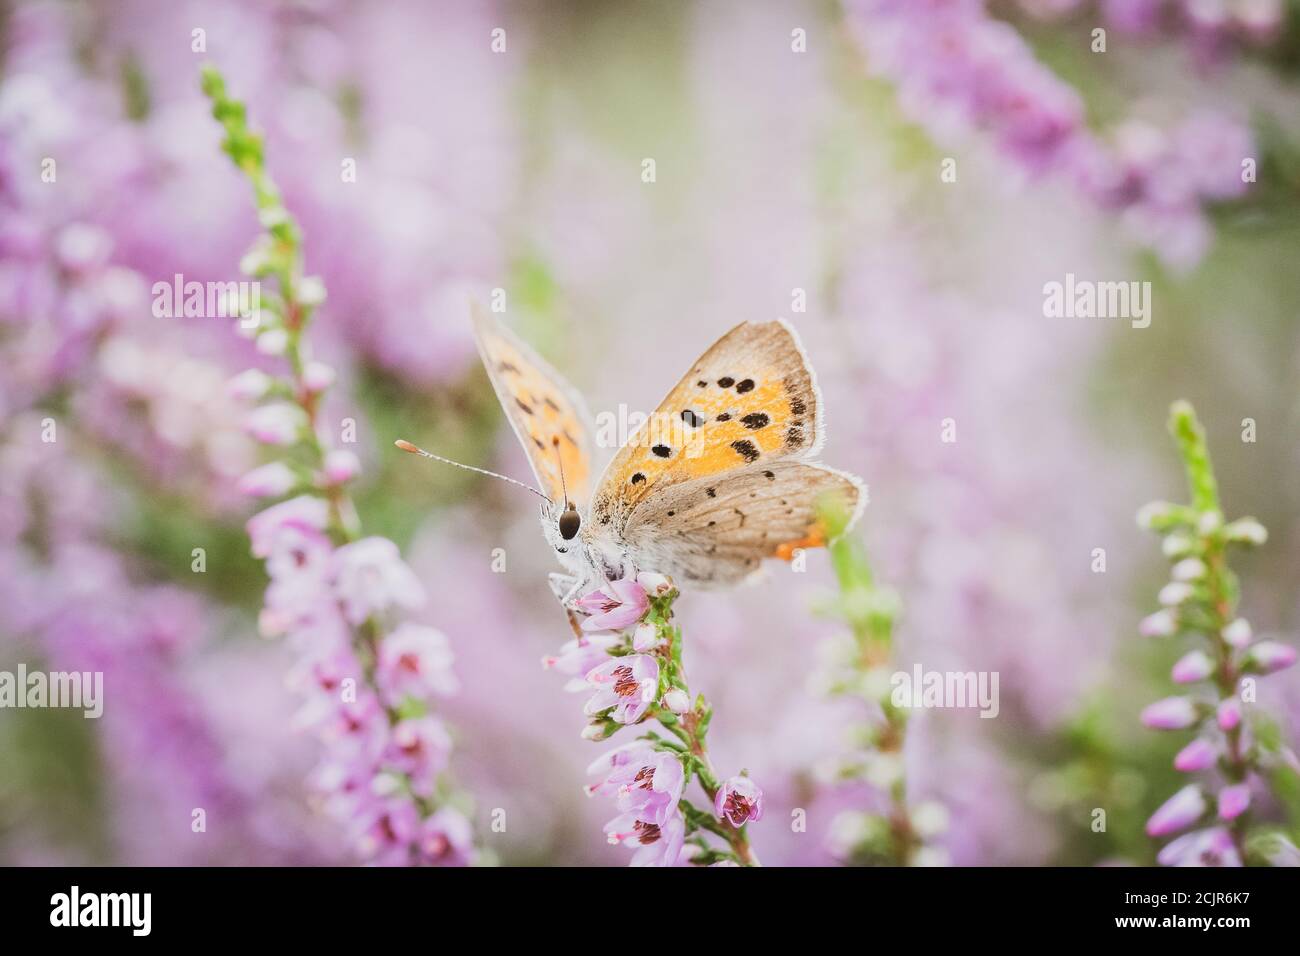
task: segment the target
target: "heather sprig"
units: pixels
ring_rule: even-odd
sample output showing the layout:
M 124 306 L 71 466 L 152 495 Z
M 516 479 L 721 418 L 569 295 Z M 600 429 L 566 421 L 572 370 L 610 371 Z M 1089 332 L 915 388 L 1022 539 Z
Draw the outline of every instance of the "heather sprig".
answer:
M 684 860 L 696 865 L 760 865 L 748 838 L 747 823 L 762 818 L 763 792 L 745 773 L 722 779 L 710 760 L 707 737 L 714 711 L 703 694 L 692 694 L 683 663 L 684 640 L 681 627 L 674 623 L 673 605 L 680 593 L 668 579 L 651 573 L 610 583 L 580 599 L 579 607 L 590 615 L 558 656 L 543 662 L 563 672 L 583 675 L 571 689 L 595 690 L 586 707 L 589 723 L 582 736 L 603 741 L 625 727 L 656 720 L 663 733 L 648 728 L 637 739 L 603 755 L 588 768 L 594 780 L 587 793 L 615 797 L 619 815 L 604 828 L 610 841 L 637 848 L 632 865 L 673 865 Z M 693 779 L 708 802 L 699 807 L 685 796 Z
M 1280 742 L 1265 716 L 1254 707 L 1256 678 L 1287 668 L 1296 661 L 1296 648 L 1273 640 L 1255 640 L 1250 623 L 1238 614 L 1240 586 L 1227 561 L 1230 548 L 1260 546 L 1268 539 L 1265 528 L 1253 517 L 1225 520 L 1204 431 L 1190 404 L 1182 400 L 1172 405 L 1169 426 L 1184 463 L 1192 503 L 1151 502 L 1139 511 L 1138 524 L 1163 536 L 1163 552 L 1172 563 L 1172 579 L 1159 593 L 1162 609 L 1144 619 L 1139 630 L 1148 637 L 1186 637 L 1193 647 L 1172 667 L 1172 680 L 1193 690 L 1152 703 L 1142 711 L 1142 723 L 1157 730 L 1194 730 L 1195 736 L 1173 759 L 1177 771 L 1206 775 L 1178 791 L 1155 812 L 1146 825 L 1152 838 L 1163 838 L 1197 826 L 1164 847 L 1157 858 L 1164 865 L 1195 863 L 1235 866 L 1248 862 L 1247 843 L 1253 836 L 1250 809 L 1254 796 L 1267 788 L 1271 774 L 1296 770 L 1296 756 Z M 1281 835 L 1270 835 L 1271 840 L 1290 845 Z
M 284 360 L 284 375 L 250 369 L 232 381 L 232 392 L 256 405 L 247 417 L 246 430 L 281 456 L 243 477 L 240 489 L 255 497 L 291 497 L 255 515 L 247 524 L 254 555 L 265 560 L 270 581 L 259 625 L 268 637 L 286 637 L 300 657 L 290 679 L 305 698 L 298 720 L 323 743 L 323 758 L 313 780 L 325 810 L 345 828 L 358 856 L 366 862 L 393 864 L 465 864 L 482 858 L 474 848 L 468 796 L 454 786 L 447 771 L 452 745 L 449 729 L 434 712 L 433 699 L 455 691 L 450 645 L 440 632 L 405 618 L 425 602 L 425 592 L 392 540 L 365 536 L 347 487 L 360 471 L 355 454 L 334 446 L 321 420 L 322 402 L 335 376 L 333 368 L 313 358 L 307 332 L 326 291 L 320 278 L 304 275 L 300 230 L 266 169 L 261 135 L 249 129 L 244 104 L 229 97 L 220 73 L 210 67 L 203 71 L 202 86 L 225 133 L 223 149 L 251 183 L 263 232 L 241 262 L 241 270 L 260 281 L 251 311 L 240 325 L 254 334 L 260 352 Z
M 854 735 L 859 749 L 839 765 L 836 776 L 842 781 L 863 781 L 881 790 L 887 797 L 888 809 L 882 812 L 844 811 L 831 823 L 833 849 L 849 863 L 901 865 L 943 861 L 941 853 L 927 843 L 946 829 L 947 810 L 936 801 L 923 801 L 914 806 L 909 803 L 903 759 L 908 713 L 891 699 L 894 627 L 901 613 L 901 602 L 894 591 L 877 583 L 861 540 L 845 533 L 851 516 L 838 501 L 827 500 L 818 508 L 821 520 L 831 541 L 830 554 L 839 590 L 824 610 L 848 625 L 849 637 L 839 649 L 824 683 L 830 695 L 860 698 L 875 713 Z

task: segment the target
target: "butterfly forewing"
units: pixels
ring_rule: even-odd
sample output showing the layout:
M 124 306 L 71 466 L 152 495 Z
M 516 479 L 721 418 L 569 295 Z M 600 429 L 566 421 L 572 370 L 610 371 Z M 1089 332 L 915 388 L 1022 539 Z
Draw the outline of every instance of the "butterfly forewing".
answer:
M 579 503 L 587 502 L 591 471 L 589 420 L 584 403 L 571 386 L 527 345 L 483 309 L 474 307 L 476 336 L 483 362 L 499 399 L 527 455 L 541 489 L 556 502 L 563 500 L 561 469 L 570 500 Z
M 793 330 L 781 320 L 763 323 L 744 323 L 732 329 L 704 353 L 606 469 L 594 495 L 591 520 L 598 526 L 619 530 L 640 503 L 676 484 L 814 454 L 822 440 L 820 396 L 812 373 Z

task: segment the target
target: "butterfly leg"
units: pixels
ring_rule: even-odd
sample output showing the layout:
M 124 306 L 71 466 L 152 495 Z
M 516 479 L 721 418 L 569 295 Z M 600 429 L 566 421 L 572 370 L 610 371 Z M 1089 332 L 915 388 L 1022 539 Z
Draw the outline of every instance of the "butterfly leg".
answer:
M 583 582 L 581 577 L 554 572 L 547 577 L 553 593 L 567 614 L 570 626 L 576 635 L 581 636 L 582 632 L 579 620 L 575 612 L 576 601 Z

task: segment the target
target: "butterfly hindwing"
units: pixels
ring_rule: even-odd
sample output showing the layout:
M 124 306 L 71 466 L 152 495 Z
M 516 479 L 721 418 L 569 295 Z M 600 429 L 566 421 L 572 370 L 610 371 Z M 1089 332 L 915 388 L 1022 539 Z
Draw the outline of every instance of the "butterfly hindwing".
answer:
M 798 548 L 823 546 L 827 541 L 815 510 L 823 496 L 838 496 L 843 506 L 855 515 L 865 502 L 863 489 L 856 478 L 818 464 L 789 460 L 753 463 L 722 477 L 706 476 L 671 485 L 641 502 L 633 511 L 622 532 L 625 543 L 640 565 L 670 569 L 681 583 L 698 587 L 727 586 L 738 582 L 757 569 L 764 557 L 791 559 Z
M 591 511 L 594 524 L 618 531 L 641 502 L 673 485 L 791 458 L 805 458 L 815 453 L 822 441 L 822 406 L 815 380 L 794 331 L 784 322 L 744 323 L 732 329 L 705 352 L 609 465 L 596 490 Z
M 563 462 L 563 476 L 571 501 L 587 501 L 591 470 L 589 419 L 583 400 L 564 379 L 527 345 L 482 308 L 474 306 L 476 337 L 483 362 L 496 393 L 526 453 L 540 487 L 553 500 L 562 501 L 560 458 Z

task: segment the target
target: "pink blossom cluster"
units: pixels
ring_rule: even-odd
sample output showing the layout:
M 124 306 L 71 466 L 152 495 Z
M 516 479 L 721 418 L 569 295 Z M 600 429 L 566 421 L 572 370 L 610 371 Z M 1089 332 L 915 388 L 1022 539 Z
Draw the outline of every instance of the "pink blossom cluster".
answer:
M 1189 405 L 1176 403 L 1171 424 L 1183 443 L 1196 503 L 1193 507 L 1154 501 L 1138 514 L 1139 525 L 1162 534 L 1164 554 L 1172 562 L 1171 579 L 1159 592 L 1160 609 L 1142 620 L 1140 633 L 1157 638 L 1185 634 L 1198 644 L 1174 663 L 1170 679 L 1190 692 L 1158 700 L 1141 711 L 1141 722 L 1150 728 L 1168 731 L 1193 730 L 1196 736 L 1174 756 L 1173 765 L 1181 773 L 1207 775 L 1207 781 L 1188 783 L 1160 806 L 1146 823 L 1146 832 L 1155 839 L 1183 833 L 1160 850 L 1157 861 L 1170 866 L 1242 866 L 1247 854 L 1247 814 L 1256 798 L 1267 791 L 1271 768 L 1284 766 L 1300 772 L 1300 762 L 1288 747 L 1255 734 L 1249 711 L 1256 679 L 1291 667 L 1298 659 L 1295 646 L 1276 640 L 1257 640 L 1247 619 L 1235 614 L 1237 586 L 1224 557 L 1230 545 L 1259 546 L 1268 538 L 1264 527 L 1252 517 L 1226 522 L 1218 508 L 1217 495 L 1202 436 Z M 1280 849 L 1295 851 L 1286 843 Z
M 671 582 L 660 574 L 644 573 L 605 584 L 579 599 L 578 608 L 586 614 L 579 634 L 562 648 L 560 654 L 544 659 L 543 665 L 573 677 L 568 689 L 591 693 L 584 709 L 589 721 L 583 737 L 603 741 L 624 726 L 636 725 L 653 716 L 682 742 L 678 744 L 651 733 L 605 753 L 589 766 L 587 794 L 614 798 L 618 814 L 603 828 L 610 843 L 634 848 L 632 866 L 670 866 L 708 856 L 712 863 L 737 863 L 736 857 L 715 860 L 701 834 L 688 843 L 687 838 L 701 829 L 698 809 L 689 820 L 683 791 L 691 773 L 698 775 L 707 796 L 711 797 L 715 831 L 728 835 L 763 816 L 763 791 L 744 774 L 718 782 L 713 779 L 699 725 L 703 704 L 693 706 L 680 669 L 680 648 L 671 648 L 672 634 L 667 624 L 668 609 L 677 592 Z M 652 602 L 662 602 L 658 618 L 651 620 Z
M 248 521 L 254 555 L 264 559 L 270 579 L 260 623 L 265 635 L 286 637 L 298 656 L 289 684 L 304 698 L 296 723 L 320 739 L 325 753 L 312 778 L 326 811 L 343 826 L 360 858 L 379 864 L 467 864 L 473 857 L 472 827 L 464 815 L 451 805 L 442 805 L 441 777 L 449 762 L 453 742 L 447 728 L 429 707 L 435 697 L 456 691 L 450 646 L 444 635 L 430 627 L 405 620 L 388 632 L 381 623 L 424 604 L 424 590 L 390 539 L 370 536 L 335 547 L 329 535 L 329 503 L 322 497 L 303 495 L 272 506 Z
M 1029 175 L 1055 174 L 1073 183 L 1100 206 L 1118 214 L 1126 230 L 1142 245 L 1155 249 L 1171 266 L 1190 267 L 1202 259 L 1212 235 L 1203 208 L 1206 204 L 1242 196 L 1248 187 L 1242 163 L 1255 158 L 1251 135 L 1243 125 L 1218 113 L 1197 113 L 1169 132 L 1133 119 L 1100 136 L 1087 127 L 1083 100 L 1076 90 L 1037 60 L 1028 44 L 1012 26 L 989 16 L 984 0 L 852 0 L 846 5 L 850 24 L 867 55 L 869 69 L 895 83 L 903 110 L 941 143 L 956 142 L 975 132 L 989 137 L 1000 153 Z
M 1196 58 L 1204 64 L 1223 58 L 1234 46 L 1263 47 L 1276 40 L 1285 26 L 1286 13 L 1284 0 L 1141 0 L 1100 0 L 1095 4 L 1085 0 L 1020 0 L 1019 4 L 1029 15 L 1044 19 L 1055 19 L 1094 8 L 1100 15 L 1100 22 L 1126 36 L 1153 38 L 1163 33 L 1185 35 Z

